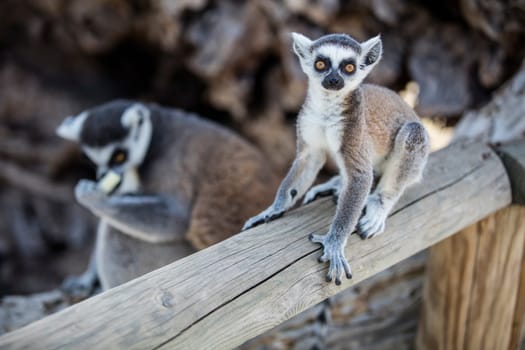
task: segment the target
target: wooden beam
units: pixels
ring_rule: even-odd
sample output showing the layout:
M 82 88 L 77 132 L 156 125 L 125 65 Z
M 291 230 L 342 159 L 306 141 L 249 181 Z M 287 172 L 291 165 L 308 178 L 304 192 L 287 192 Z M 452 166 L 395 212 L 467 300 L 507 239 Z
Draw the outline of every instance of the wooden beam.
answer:
M 463 230 L 456 235 L 434 246 L 430 249 L 423 295 L 423 307 L 416 344 L 418 349 L 456 350 L 463 349 L 517 349 L 525 330 L 525 272 L 524 268 L 525 260 L 525 207 L 513 206 L 503 209 L 483 220 Z M 499 147 L 498 152 L 502 157 L 512 185 L 513 202 L 524 203 L 525 191 L 523 180 L 525 176 L 525 142 Z
M 381 236 L 364 241 L 353 235 L 348 242 L 346 253 L 354 272 L 354 280 L 345 280 L 341 286 L 324 282 L 327 265 L 317 263 L 320 248 L 307 240 L 309 233 L 325 233 L 335 212 L 331 199 L 325 199 L 286 214 L 283 218 L 234 236 L 229 239 L 23 328 L 0 337 L 0 348 L 19 349 L 33 348 L 44 349 L 66 348 L 83 349 L 106 348 L 147 349 L 229 349 L 279 324 L 302 311 L 339 292 L 434 244 L 510 203 L 511 193 L 507 176 L 500 160 L 492 150 L 481 143 L 461 143 L 431 155 L 423 181 L 405 193 L 388 221 L 386 232 Z

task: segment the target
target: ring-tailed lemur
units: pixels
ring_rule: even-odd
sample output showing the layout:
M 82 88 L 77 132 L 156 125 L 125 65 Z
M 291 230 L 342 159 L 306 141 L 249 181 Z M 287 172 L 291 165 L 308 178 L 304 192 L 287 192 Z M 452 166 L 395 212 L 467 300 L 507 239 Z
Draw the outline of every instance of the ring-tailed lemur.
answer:
M 99 275 L 103 290 L 115 286 L 169 263 L 198 249 L 203 248 L 238 232 L 245 220 L 259 211 L 270 202 L 278 182 L 263 156 L 253 147 L 233 133 L 219 126 L 187 113 L 154 105 L 121 100 L 105 104 L 88 110 L 75 117 L 69 117 L 58 127 L 57 133 L 62 137 L 79 143 L 87 157 L 96 164 L 99 182 L 81 180 L 75 188 L 75 195 L 78 202 L 100 218 L 95 249 L 88 271 L 79 278 L 68 280 L 66 289 L 80 295 L 89 293 Z
M 407 186 L 419 180 L 427 160 L 429 148 L 427 134 L 417 115 L 397 94 L 385 88 L 361 83 L 379 61 L 382 54 L 382 45 L 379 35 L 361 44 L 346 34 L 333 34 L 324 36 L 314 41 L 300 34 L 293 33 L 293 48 L 308 79 L 307 97 L 298 117 L 297 130 L 297 155 L 290 170 L 280 186 L 273 204 L 264 211 L 246 222 L 245 229 L 278 217 L 295 204 L 306 192 L 304 203 L 329 190 L 338 195 L 336 213 L 327 235 L 311 235 L 311 241 L 322 244 L 324 249 L 320 262 L 331 261 L 326 280 L 331 281 L 335 275 L 335 283 L 340 285 L 343 272 L 351 279 L 351 270 L 344 253 L 347 238 L 356 227 L 361 238 L 369 238 L 383 232 L 387 216 Z M 338 166 L 339 174 L 328 182 L 314 187 L 306 194 L 324 163 L 327 156 L 331 156 Z M 370 193 L 375 173 L 379 178 L 376 188 Z M 360 218 L 363 208 L 366 213 Z

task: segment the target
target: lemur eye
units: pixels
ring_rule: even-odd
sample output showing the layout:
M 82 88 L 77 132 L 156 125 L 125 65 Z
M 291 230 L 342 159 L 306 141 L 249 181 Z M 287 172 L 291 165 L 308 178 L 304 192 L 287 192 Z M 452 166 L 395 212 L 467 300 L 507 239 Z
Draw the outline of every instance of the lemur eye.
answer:
M 346 73 L 350 73 L 354 72 L 355 68 L 356 67 L 352 64 L 350 63 L 345 65 L 344 69 Z
M 317 60 L 315 63 L 315 69 L 319 71 L 325 70 L 326 68 L 326 64 L 325 62 L 321 60 Z
M 123 150 L 116 150 L 113 154 L 110 161 L 111 165 L 119 165 L 123 163 L 127 160 L 127 152 Z

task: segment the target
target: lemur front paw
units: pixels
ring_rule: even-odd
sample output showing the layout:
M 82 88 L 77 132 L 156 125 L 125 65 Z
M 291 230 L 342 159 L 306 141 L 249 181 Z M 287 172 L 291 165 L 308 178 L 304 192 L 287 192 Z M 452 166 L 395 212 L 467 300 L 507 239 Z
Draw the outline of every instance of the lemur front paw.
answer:
M 315 186 L 310 189 L 306 194 L 303 200 L 303 205 L 305 205 L 312 202 L 318 198 L 326 196 L 332 195 L 333 197 L 334 204 L 337 204 L 338 198 L 340 194 L 341 188 L 341 184 L 339 176 L 334 176 L 330 181 Z
M 348 279 L 352 279 L 352 273 L 344 252 L 345 243 L 335 239 L 329 234 L 321 235 L 310 234 L 309 238 L 311 242 L 323 244 L 323 255 L 317 260 L 320 262 L 324 262 L 329 261 L 330 263 L 328 272 L 326 276 L 326 281 L 331 282 L 335 275 L 335 281 L 336 285 L 340 285 L 342 279 L 343 271 Z
M 262 223 L 266 223 L 272 220 L 276 219 L 280 217 L 284 214 L 285 210 L 278 210 L 276 209 L 272 206 L 271 206 L 256 216 L 253 217 L 247 220 L 242 229 L 242 231 L 243 231 L 256 226 Z
M 334 204 L 337 204 L 338 199 L 340 190 L 336 189 L 327 189 L 321 186 L 325 185 L 323 184 L 315 186 L 308 191 L 305 196 L 302 203 L 304 205 L 308 204 L 314 201 L 319 198 L 328 196 L 332 195 L 333 197 Z
M 98 187 L 96 182 L 89 180 L 84 179 L 79 181 L 75 188 L 75 197 L 78 202 L 82 204 L 87 205 L 106 197 L 105 193 L 101 191 Z
M 376 195 L 370 195 L 367 200 L 367 203 L 365 207 L 365 213 L 360 219 L 357 226 L 357 231 L 359 235 L 362 239 L 366 239 L 371 238 L 380 234 L 384 231 L 385 227 L 385 222 L 388 215 L 387 211 L 384 207 L 380 198 Z
M 96 277 L 89 276 L 85 274 L 78 276 L 70 276 L 62 283 L 61 288 L 67 295 L 75 299 L 82 300 L 87 298 L 95 294 L 98 285 L 98 281 Z

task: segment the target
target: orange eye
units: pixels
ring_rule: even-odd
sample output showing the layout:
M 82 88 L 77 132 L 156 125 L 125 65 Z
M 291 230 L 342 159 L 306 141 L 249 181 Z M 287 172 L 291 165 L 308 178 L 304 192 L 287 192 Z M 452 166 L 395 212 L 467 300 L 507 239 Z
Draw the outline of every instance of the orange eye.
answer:
M 355 68 L 356 67 L 352 64 L 346 64 L 344 68 L 346 73 L 350 73 L 354 72 Z
M 119 151 L 115 153 L 112 158 L 112 163 L 115 164 L 121 164 L 126 161 L 127 156 L 125 152 L 123 151 Z
M 319 60 L 315 62 L 315 66 L 316 70 L 321 71 L 325 69 L 326 67 L 326 63 L 321 60 Z

